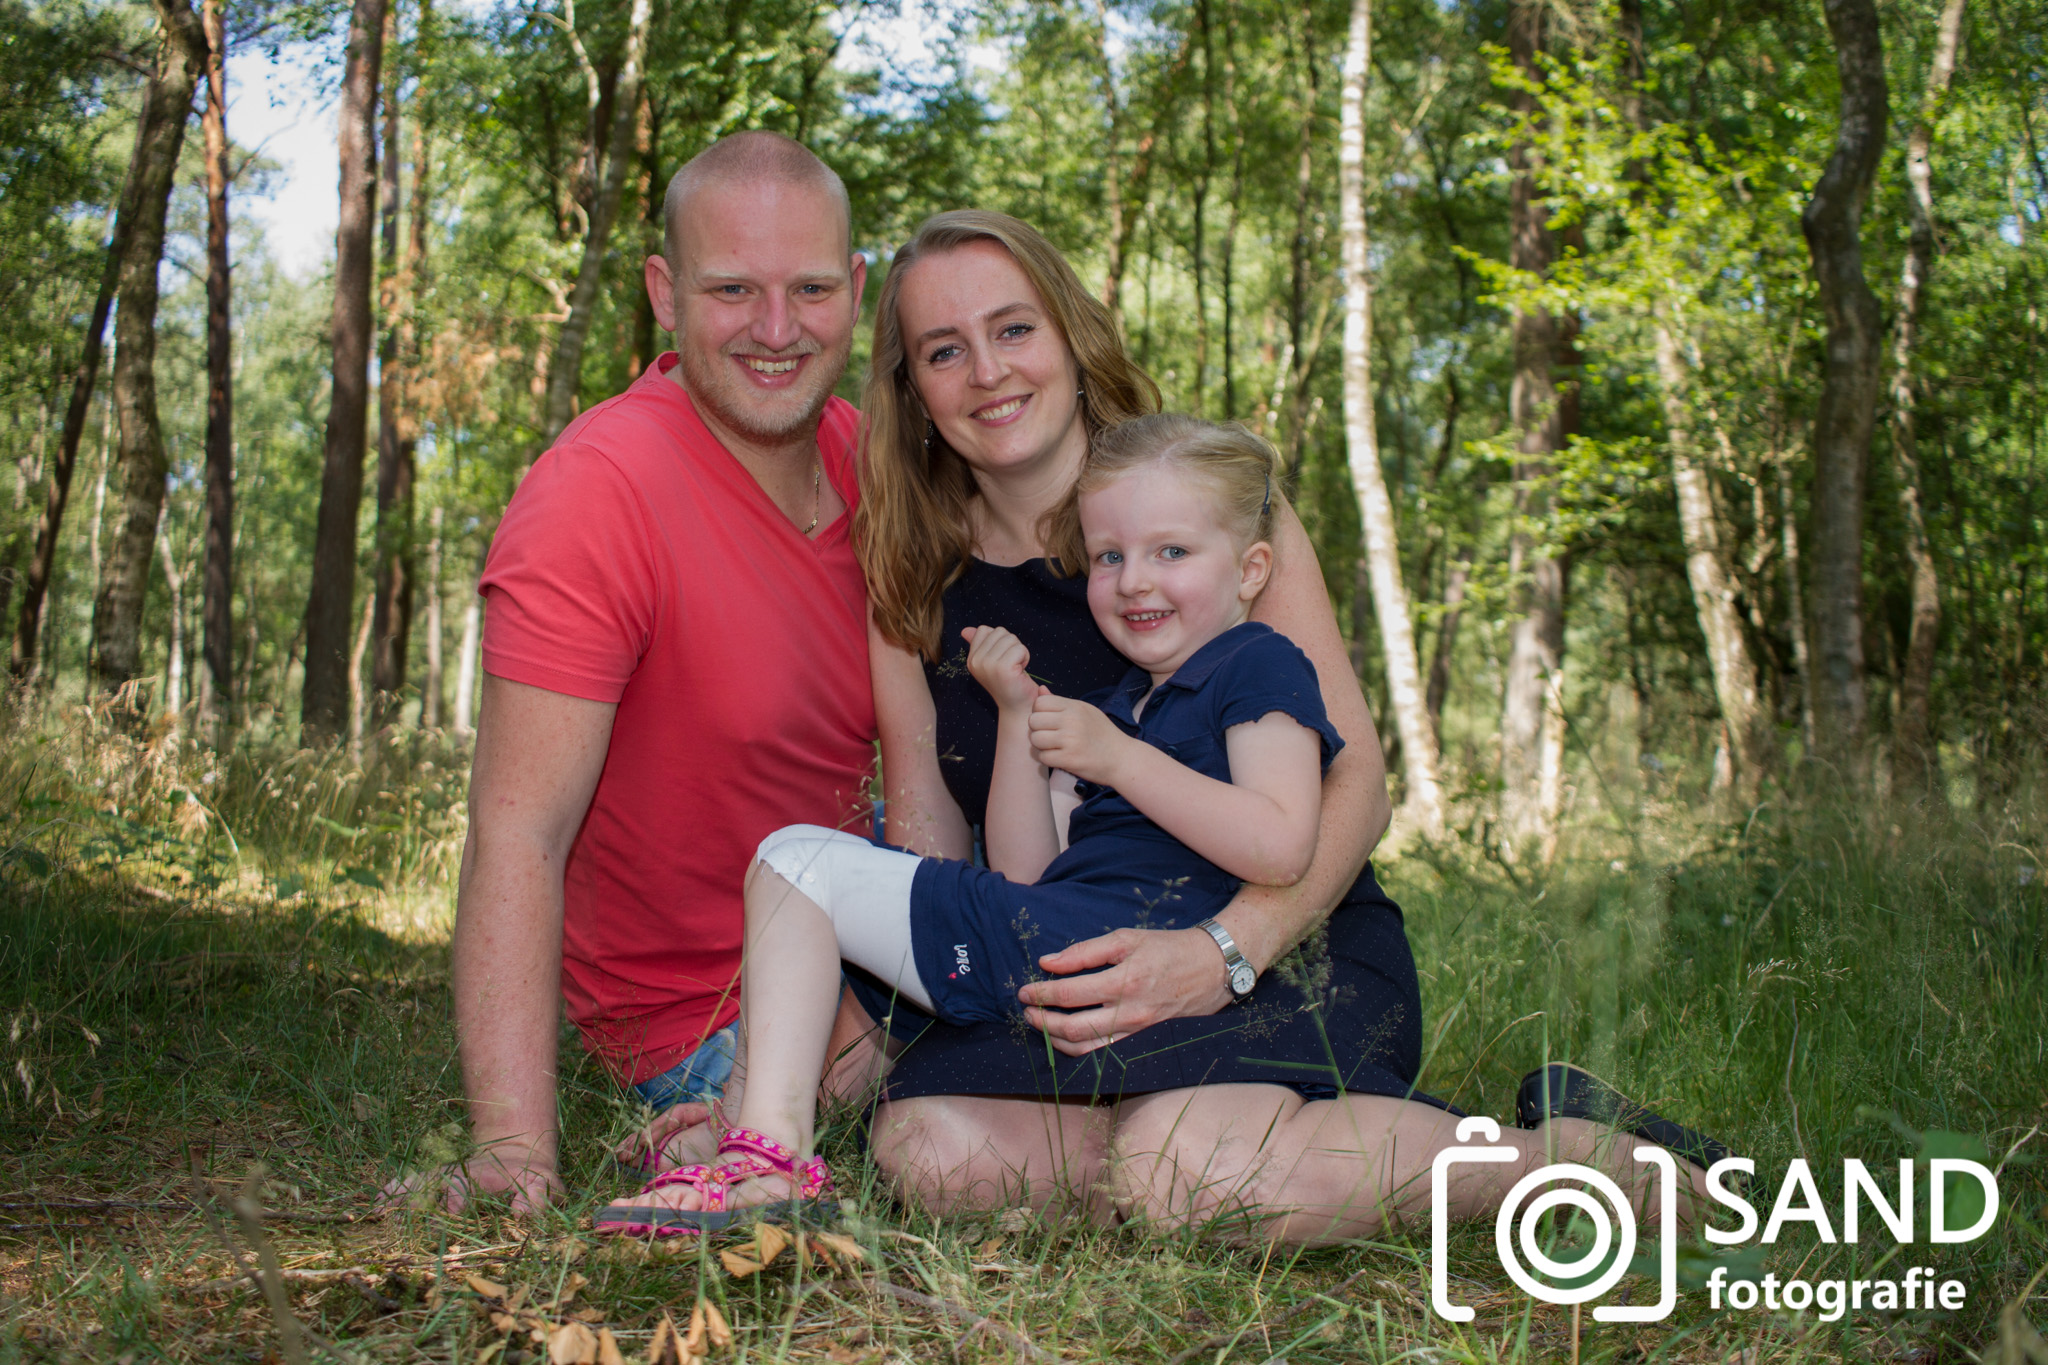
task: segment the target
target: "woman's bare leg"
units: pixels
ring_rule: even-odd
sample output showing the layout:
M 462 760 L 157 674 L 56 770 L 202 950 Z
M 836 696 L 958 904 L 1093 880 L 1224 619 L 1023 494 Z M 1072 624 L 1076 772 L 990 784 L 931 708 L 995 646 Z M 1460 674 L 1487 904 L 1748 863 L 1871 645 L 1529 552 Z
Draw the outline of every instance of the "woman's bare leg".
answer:
M 872 1149 L 879 1168 L 894 1182 L 899 1196 L 942 1215 L 1021 1206 L 1040 1212 L 1076 1212 L 1097 1222 L 1110 1222 L 1111 1210 L 1104 1179 L 1114 1113 L 1110 1106 L 1058 1103 L 1022 1098 L 935 1095 L 880 1105 L 871 1128 Z
M 1455 1116 L 1419 1102 L 1360 1095 L 1310 1102 L 1283 1086 L 1217 1085 L 1139 1097 L 1122 1104 L 1108 1175 L 1119 1214 L 1165 1228 L 1212 1225 L 1244 1239 L 1313 1244 L 1377 1235 L 1392 1225 L 1426 1223 L 1431 1211 L 1433 1161 L 1440 1150 L 1457 1144 Z M 1634 1140 L 1582 1120 L 1559 1120 L 1533 1131 L 1502 1128 L 1499 1144 L 1520 1149 L 1519 1162 L 1452 1164 L 1446 1207 L 1453 1218 L 1477 1217 L 1495 1211 L 1510 1187 L 1530 1170 L 1555 1161 L 1575 1161 L 1604 1171 L 1640 1202 L 1658 1168 L 1633 1158 Z M 1681 1161 L 1679 1167 L 1700 1188 L 1696 1169 Z

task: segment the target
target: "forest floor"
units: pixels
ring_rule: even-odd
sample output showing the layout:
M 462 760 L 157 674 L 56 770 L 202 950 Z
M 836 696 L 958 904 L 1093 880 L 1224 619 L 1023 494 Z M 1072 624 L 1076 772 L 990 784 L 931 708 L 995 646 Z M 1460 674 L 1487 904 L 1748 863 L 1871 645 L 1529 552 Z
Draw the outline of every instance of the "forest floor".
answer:
M 1464 845 L 1412 849 L 1386 870 L 1422 963 L 1427 1026 L 1424 1088 L 1473 1112 L 1508 1117 L 1516 1078 L 1546 1056 L 1582 1059 L 1642 1099 L 1756 1157 L 1762 1215 L 1790 1158 L 1809 1157 L 1827 1205 L 1837 1208 L 1843 1156 L 1866 1159 L 1888 1193 L 1900 1159 L 1974 1154 L 1997 1169 L 2002 1208 L 1991 1232 L 1965 1245 L 1836 1244 L 1795 1222 L 1773 1246 L 1685 1247 L 1677 1312 L 1659 1324 L 1605 1324 L 1530 1300 L 1501 1271 L 1486 1224 L 1452 1232 L 1449 1285 L 1477 1317 L 1455 1325 L 1431 1313 L 1429 1226 L 1308 1252 L 1040 1221 L 1014 1212 L 940 1222 L 893 1202 L 842 1121 L 827 1144 L 848 1203 L 834 1240 L 642 1244 L 593 1236 L 588 1212 L 634 1182 L 610 1165 L 607 1147 L 639 1117 L 566 1036 L 562 1055 L 567 1205 L 543 1218 L 374 1211 L 372 1194 L 389 1176 L 457 1154 L 464 1133 L 449 1016 L 446 946 L 461 815 L 458 756 L 426 745 L 364 775 L 337 761 L 245 753 L 217 766 L 77 727 L 19 740 L 0 752 L 0 1360 L 368 1360 L 524 1361 L 668 1357 L 666 1323 L 712 1361 L 1076 1360 L 1194 1362 L 2048 1360 L 2025 1318 L 2043 1319 L 2048 1137 L 2048 814 L 2031 786 L 1958 805 L 1801 809 L 1780 793 L 1752 811 L 1706 810 L 1696 794 L 1639 789 L 1579 814 L 1548 868 L 1507 866 Z M 1898 1275 L 1910 1261 L 1967 1287 L 1960 1310 L 1847 1313 L 1712 1310 L 1701 1286 L 1716 1263 L 1742 1278 Z M 1631 1277 L 1615 1295 L 1647 1302 L 1657 1285 Z

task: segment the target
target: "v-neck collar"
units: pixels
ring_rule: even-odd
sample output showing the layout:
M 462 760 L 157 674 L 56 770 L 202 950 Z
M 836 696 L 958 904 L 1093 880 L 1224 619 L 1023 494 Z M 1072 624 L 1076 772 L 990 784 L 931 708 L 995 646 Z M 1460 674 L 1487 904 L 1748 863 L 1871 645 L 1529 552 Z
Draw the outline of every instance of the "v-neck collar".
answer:
M 789 518 L 760 485 L 757 478 L 704 422 L 693 395 L 671 375 L 681 360 L 678 351 L 663 352 L 637 382 L 660 385 L 671 391 L 680 401 L 686 420 L 724 462 L 720 471 L 745 489 L 743 495 L 753 500 L 756 511 L 778 525 L 817 554 L 850 534 L 850 516 L 854 503 L 827 460 L 823 443 L 814 433 L 814 456 L 824 481 L 831 483 L 842 504 L 841 513 L 811 536 Z M 820 434 L 833 400 L 828 398 L 826 411 L 820 413 L 819 428 Z

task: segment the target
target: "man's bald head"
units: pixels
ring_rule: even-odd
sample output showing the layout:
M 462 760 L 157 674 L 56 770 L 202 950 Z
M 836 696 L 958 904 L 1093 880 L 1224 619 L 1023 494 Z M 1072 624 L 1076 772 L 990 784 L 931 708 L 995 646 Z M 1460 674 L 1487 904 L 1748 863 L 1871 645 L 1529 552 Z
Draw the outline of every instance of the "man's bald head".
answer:
M 664 254 L 672 269 L 681 272 L 686 213 L 691 199 L 703 189 L 771 183 L 817 190 L 836 206 L 850 255 L 850 202 L 841 178 L 804 145 L 786 136 L 766 130 L 736 133 L 714 143 L 683 166 L 669 182 L 664 201 Z

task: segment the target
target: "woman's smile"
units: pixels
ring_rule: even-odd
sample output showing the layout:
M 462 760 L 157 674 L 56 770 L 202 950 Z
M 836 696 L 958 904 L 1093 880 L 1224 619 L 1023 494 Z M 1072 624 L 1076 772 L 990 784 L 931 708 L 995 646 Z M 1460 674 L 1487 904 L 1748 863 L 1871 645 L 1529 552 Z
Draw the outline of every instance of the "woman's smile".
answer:
M 977 410 L 973 415 L 976 420 L 986 425 L 998 425 L 1006 423 L 1020 413 L 1031 399 L 1028 394 L 1000 401 Z

